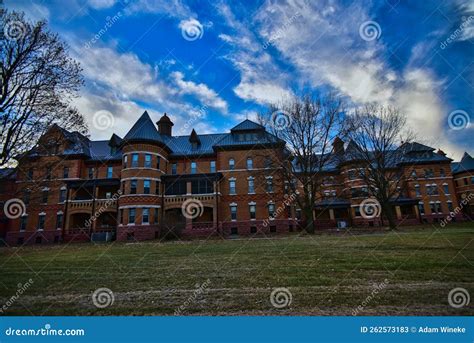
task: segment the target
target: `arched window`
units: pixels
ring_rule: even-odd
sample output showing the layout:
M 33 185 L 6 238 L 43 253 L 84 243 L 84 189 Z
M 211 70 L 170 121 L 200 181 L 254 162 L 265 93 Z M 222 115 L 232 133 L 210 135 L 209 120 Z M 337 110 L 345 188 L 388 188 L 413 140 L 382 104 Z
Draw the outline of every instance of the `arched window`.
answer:
M 230 170 L 234 170 L 235 164 L 235 162 L 233 158 L 229 159 L 229 168 Z

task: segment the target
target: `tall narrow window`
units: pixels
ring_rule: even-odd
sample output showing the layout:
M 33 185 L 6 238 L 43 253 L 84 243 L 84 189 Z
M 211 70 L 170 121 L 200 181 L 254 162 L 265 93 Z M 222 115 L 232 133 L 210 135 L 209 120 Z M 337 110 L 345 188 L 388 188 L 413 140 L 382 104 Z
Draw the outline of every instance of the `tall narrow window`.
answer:
M 131 167 L 136 168 L 134 167 L 138 167 L 138 163 L 139 155 L 135 153 L 133 155 L 132 153 L 132 158 Z
M 20 217 L 20 231 L 25 231 L 27 227 L 27 223 L 28 217 L 27 215 L 24 215 Z
M 40 214 L 38 218 L 38 230 L 44 230 L 45 224 L 45 216 L 44 214 Z
M 150 180 L 144 180 L 144 194 L 150 194 Z
M 151 154 L 145 154 L 145 160 L 144 167 L 149 168 L 151 168 L 152 162 L 151 160 L 152 158 Z
M 112 178 L 113 176 L 113 168 L 112 166 L 108 166 L 107 169 L 107 178 Z
M 196 174 L 197 172 L 197 163 L 195 162 L 191 162 L 191 174 Z
M 160 160 L 161 160 L 160 156 L 157 156 L 157 158 L 156 169 L 160 169 Z
M 229 183 L 229 194 L 236 194 L 236 181 L 234 180 L 230 180 Z
M 137 180 L 131 180 L 130 194 L 136 194 L 137 192 Z
M 418 207 L 420 215 L 424 215 L 425 213 L 424 204 L 423 202 L 419 202 L 418 205 Z
M 25 190 L 23 196 L 23 201 L 25 205 L 28 205 L 30 201 L 30 190 Z
M 124 169 L 127 168 L 128 159 L 128 155 L 124 155 L 123 162 L 123 167 Z
M 69 169 L 68 167 L 64 167 L 63 170 L 63 178 L 66 179 L 69 177 Z
M 42 204 L 46 204 L 48 203 L 48 199 L 49 191 L 47 190 L 43 190 L 42 193 Z
M 421 196 L 420 185 L 416 184 L 418 185 L 415 185 L 415 189 L 416 195 L 417 197 Z
M 59 201 L 60 203 L 65 201 L 66 199 L 66 189 L 60 189 L 59 197 Z
M 447 203 L 449 212 L 453 212 L 453 210 L 454 210 L 452 201 L 448 200 Z
M 216 161 L 210 161 L 210 172 L 212 173 L 216 172 Z
M 176 175 L 177 173 L 177 163 L 173 163 L 172 166 L 171 173 L 172 175 Z
M 135 224 L 135 214 L 136 210 L 135 208 L 131 208 L 129 209 L 128 218 L 128 224 Z
M 267 177 L 266 180 L 266 191 L 270 193 L 273 192 L 273 179 L 271 177 Z
M 56 222 L 56 227 L 57 229 L 61 229 L 63 225 L 63 215 L 62 213 L 58 213 L 57 215 Z
M 229 170 L 234 170 L 235 166 L 235 162 L 234 159 L 230 158 L 232 159 L 229 159 Z
M 268 204 L 268 214 L 270 218 L 274 218 L 275 212 L 275 205 L 273 204 Z
M 440 168 L 440 177 L 445 177 L 446 176 L 445 169 L 444 168 Z
M 248 181 L 248 193 L 250 194 L 255 193 L 254 184 L 254 180 L 253 178 L 249 178 Z
M 430 202 L 430 210 L 432 214 L 436 214 L 437 212 L 436 206 L 434 202 Z
M 148 224 L 149 222 L 149 208 L 143 208 L 142 211 L 142 224 Z
M 237 207 L 236 205 L 232 205 L 230 206 L 231 216 L 231 220 L 236 220 L 237 218 Z
M 48 166 L 46 169 L 46 179 L 48 180 L 52 178 L 52 168 Z
M 89 179 L 93 179 L 94 177 L 95 172 L 95 168 L 91 167 L 89 167 L 88 170 L 88 177 Z
M 120 209 L 120 224 L 123 224 L 124 222 L 124 210 L 122 209 Z
M 253 162 L 252 158 L 247 158 L 247 169 L 253 169 Z
M 249 204 L 250 219 L 256 219 L 256 205 L 252 205 L 254 204 L 250 205 Z
M 450 195 L 449 189 L 449 185 L 447 184 L 443 184 L 443 190 L 444 194 L 448 195 L 449 193 Z
M 154 223 L 158 223 L 159 220 L 157 219 L 159 219 L 158 216 L 159 211 L 158 208 L 155 208 L 154 211 Z

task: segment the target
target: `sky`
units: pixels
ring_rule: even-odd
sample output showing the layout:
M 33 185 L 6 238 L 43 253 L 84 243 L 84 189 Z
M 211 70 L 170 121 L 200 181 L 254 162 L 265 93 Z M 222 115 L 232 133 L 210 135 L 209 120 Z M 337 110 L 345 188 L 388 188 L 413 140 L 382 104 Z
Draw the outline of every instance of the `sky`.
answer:
M 58 33 L 69 45 L 71 55 L 81 63 L 85 84 L 74 104 L 87 119 L 92 139 L 109 139 L 113 131 L 123 137 L 145 109 L 155 121 L 166 111 L 175 124 L 173 135 L 188 135 L 194 127 L 198 134 L 227 131 L 245 118 L 255 119 L 257 113 L 266 111 L 268 106 L 308 92 L 336 93 L 347 101 L 349 110 L 370 102 L 394 106 L 407 115 L 410 127 L 417 135 L 418 141 L 443 150 L 457 161 L 465 150 L 473 154 L 474 132 L 474 2 L 453 0 L 441 1 L 407 1 L 397 0 L 363 1 L 326 0 L 310 1 L 237 1 L 53 0 L 47 1 L 5 0 L 7 9 L 22 10 L 32 20 L 46 19 L 51 30 Z

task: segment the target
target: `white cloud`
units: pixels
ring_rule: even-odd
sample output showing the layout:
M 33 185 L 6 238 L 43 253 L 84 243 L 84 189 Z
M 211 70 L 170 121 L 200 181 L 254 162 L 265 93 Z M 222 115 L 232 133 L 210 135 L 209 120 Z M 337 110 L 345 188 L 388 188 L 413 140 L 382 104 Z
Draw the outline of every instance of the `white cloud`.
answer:
M 117 0 L 88 0 L 88 2 L 89 6 L 95 9 L 104 9 L 109 8 L 115 5 L 116 1 Z
M 174 72 L 170 75 L 173 79 L 181 94 L 188 94 L 196 96 L 203 105 L 217 109 L 223 113 L 227 113 L 228 107 L 227 102 L 222 99 L 215 91 L 211 89 L 206 85 L 202 83 L 196 83 L 192 81 L 185 81 L 183 72 Z

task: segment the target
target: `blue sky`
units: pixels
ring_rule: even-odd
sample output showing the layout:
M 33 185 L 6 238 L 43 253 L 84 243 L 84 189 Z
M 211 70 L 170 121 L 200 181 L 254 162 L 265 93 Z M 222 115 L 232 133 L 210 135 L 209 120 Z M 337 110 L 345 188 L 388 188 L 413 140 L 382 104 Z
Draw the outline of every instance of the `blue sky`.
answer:
M 474 3 L 467 1 L 404 1 L 394 0 L 372 1 L 248 1 L 244 3 L 219 1 L 190 1 L 96 0 L 86 1 L 72 0 L 52 1 L 6 0 L 6 8 L 24 10 L 31 19 L 47 18 L 52 30 L 59 33 L 70 45 L 72 54 L 82 64 L 86 84 L 75 104 L 88 120 L 92 138 L 108 139 L 112 131 L 123 136 L 145 108 L 155 120 L 166 111 L 175 123 L 174 134 L 189 134 L 193 126 L 200 133 L 225 131 L 247 117 L 252 119 L 270 103 L 312 90 L 334 91 L 344 96 L 352 107 L 368 102 L 375 102 L 397 106 L 408 115 L 410 125 L 422 142 L 446 151 L 450 157 L 459 158 L 464 150 L 473 153 L 474 21 Z

